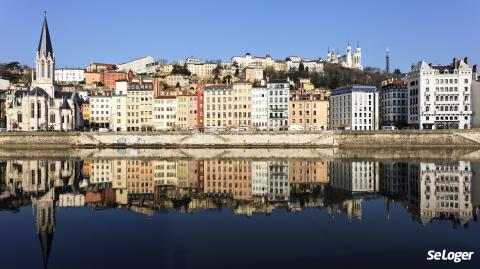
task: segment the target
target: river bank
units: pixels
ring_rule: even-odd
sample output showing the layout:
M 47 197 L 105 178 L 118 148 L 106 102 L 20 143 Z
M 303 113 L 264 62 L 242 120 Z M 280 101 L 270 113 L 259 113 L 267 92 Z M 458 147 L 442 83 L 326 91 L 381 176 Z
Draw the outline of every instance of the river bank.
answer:
M 399 148 L 422 147 L 457 148 L 480 148 L 480 129 L 472 129 L 470 130 L 410 130 L 388 131 L 328 131 L 306 132 L 228 132 L 210 133 L 188 132 L 110 132 L 106 133 L 94 132 L 6 132 L 0 134 L 0 148 L 133 148 L 308 148 Z

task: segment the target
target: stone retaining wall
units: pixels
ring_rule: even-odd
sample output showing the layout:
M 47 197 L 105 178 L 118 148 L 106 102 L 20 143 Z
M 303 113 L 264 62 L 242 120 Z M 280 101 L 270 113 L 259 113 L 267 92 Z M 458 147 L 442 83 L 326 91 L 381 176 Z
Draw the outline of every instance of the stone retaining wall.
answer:
M 480 128 L 471 130 L 436 130 L 368 131 L 329 131 L 307 132 L 249 132 L 233 133 L 229 132 L 221 133 L 171 132 L 122 132 L 100 133 L 87 132 L 83 133 L 77 132 L 39 132 L 35 133 L 21 132 L 10 132 L 0 134 L 0 148 L 19 148 L 23 147 L 34 148 L 145 148 L 265 148 L 320 148 L 343 147 L 347 148 L 364 147 L 465 147 L 480 148 Z

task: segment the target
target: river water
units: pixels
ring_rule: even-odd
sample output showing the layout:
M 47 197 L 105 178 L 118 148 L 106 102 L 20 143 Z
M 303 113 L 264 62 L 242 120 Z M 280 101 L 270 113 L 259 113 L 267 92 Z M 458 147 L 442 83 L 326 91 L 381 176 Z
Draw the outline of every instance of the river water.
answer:
M 64 158 L 44 156 L 38 157 L 4 157 L 0 161 L 0 228 L 2 268 L 156 268 L 386 268 L 404 268 L 408 266 L 427 268 L 477 268 L 480 263 L 480 226 L 478 222 L 478 208 L 480 201 L 480 160 L 455 158 L 354 158 L 293 158 L 288 155 L 267 158 L 220 156 L 205 158 L 144 157 L 134 156 Z M 455 263 L 451 261 L 427 261 L 427 250 L 474 251 L 472 260 Z

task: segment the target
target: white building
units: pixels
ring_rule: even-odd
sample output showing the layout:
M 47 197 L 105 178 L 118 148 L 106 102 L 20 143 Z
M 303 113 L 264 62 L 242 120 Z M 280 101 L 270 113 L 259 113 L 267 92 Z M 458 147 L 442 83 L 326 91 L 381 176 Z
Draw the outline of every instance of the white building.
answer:
M 122 63 L 117 65 L 118 71 L 129 72 L 130 70 L 135 73 L 139 74 L 146 73 L 150 70 L 151 70 L 150 66 L 154 61 L 152 57 L 150 56 L 144 56 L 146 57 L 139 58 L 128 62 Z M 149 65 L 148 67 L 146 66 Z
M 408 88 L 408 124 L 413 127 L 420 129 L 468 129 L 471 127 L 472 115 L 471 97 L 472 69 L 468 66 L 466 57 L 463 61 L 454 59 L 450 65 L 434 65 L 421 61 L 413 66 L 406 79 Z
M 177 109 L 177 103 L 176 96 L 170 96 L 167 95 L 163 96 L 159 96 L 154 99 L 153 126 L 155 130 L 170 130 L 174 129 L 176 125 Z
M 112 117 L 111 113 L 112 103 L 112 97 L 109 95 L 94 95 L 89 97 L 90 103 L 90 124 L 99 128 L 110 128 L 111 119 Z
M 350 44 L 349 43 L 346 49 L 346 54 L 341 56 L 338 52 L 338 49 L 336 53 L 332 50 L 329 49 L 327 55 L 326 62 L 330 63 L 339 64 L 343 67 L 352 69 L 363 70 L 363 67 L 361 61 L 362 57 L 361 48 L 357 46 L 357 47 L 353 53 L 352 48 Z
M 7 80 L 0 78 L 0 89 L 3 90 L 9 89 L 10 85 L 10 81 L 8 80 Z
M 263 86 L 259 86 L 252 89 L 252 103 L 251 107 L 252 113 L 252 128 L 259 130 L 268 130 L 269 117 L 268 108 L 268 92 L 267 87 Z
M 46 17 L 44 17 L 42 31 L 36 55 L 36 65 L 35 72 L 32 72 L 32 84 L 30 90 L 16 90 L 11 94 L 7 96 L 7 106 L 6 110 L 7 122 L 7 130 L 12 131 L 18 130 L 23 131 L 54 130 L 61 131 L 76 130 L 83 124 L 77 94 L 70 92 L 64 92 L 54 83 L 55 57 L 50 38 Z
M 65 194 L 60 194 L 59 197 L 57 204 L 58 207 L 83 207 L 85 204 L 85 195 L 81 194 L 69 193 L 63 193 Z
M 56 69 L 55 72 L 55 82 L 59 83 L 70 84 L 76 84 L 84 81 L 84 74 L 85 70 L 84 69 L 76 68 L 64 68 L 60 69 Z
M 473 71 L 472 80 L 471 96 L 472 102 L 472 107 L 475 108 L 480 108 L 480 81 L 478 78 L 477 70 L 477 66 L 475 64 L 473 67 L 472 73 Z M 480 128 L 480 110 L 476 110 L 478 111 L 473 111 L 472 124 L 471 128 Z
M 363 130 L 377 130 L 379 123 L 379 115 L 378 94 L 375 86 L 350 86 L 334 89 L 330 97 L 330 129 Z
M 424 224 L 430 223 L 433 219 L 449 219 L 461 224 L 466 224 L 469 220 L 473 218 L 472 193 L 472 183 L 473 175 L 470 162 L 464 161 L 460 161 L 456 163 L 437 164 L 435 163 L 415 163 L 409 164 L 408 170 L 409 180 L 407 195 L 408 207 L 415 219 Z
M 268 194 L 269 188 L 268 182 L 269 162 L 265 161 L 252 161 L 252 195 L 255 196 L 264 196 Z
M 265 57 L 259 57 L 253 56 L 249 53 L 246 53 L 245 56 L 234 56 L 230 59 L 232 63 L 237 63 L 239 68 L 243 68 L 251 66 L 256 66 L 260 67 L 264 69 L 270 66 L 274 66 L 274 61 L 271 56 L 267 54 Z
M 330 184 L 333 188 L 343 190 L 348 192 L 361 194 L 364 193 L 377 193 L 379 190 L 379 178 L 380 174 L 379 169 L 379 164 L 376 162 L 344 162 L 337 161 L 329 163 L 330 179 Z
M 272 81 L 267 82 L 268 98 L 268 130 L 288 130 L 289 103 L 289 99 L 290 85 L 288 81 L 284 80 L 280 80 L 276 81 L 272 80 Z
M 277 202 L 285 201 L 289 201 L 290 196 L 289 173 L 289 165 L 288 161 L 268 161 L 268 201 Z
M 128 83 L 125 79 L 121 81 L 116 81 L 115 91 L 112 95 L 111 108 L 111 114 L 110 129 L 116 131 L 127 131 L 127 99 Z

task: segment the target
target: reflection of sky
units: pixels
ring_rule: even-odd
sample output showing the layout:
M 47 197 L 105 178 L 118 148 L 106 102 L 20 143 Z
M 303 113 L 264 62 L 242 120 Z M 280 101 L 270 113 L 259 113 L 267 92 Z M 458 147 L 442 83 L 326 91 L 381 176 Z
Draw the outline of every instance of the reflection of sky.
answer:
M 41 191 L 26 193 L 1 201 L 2 210 L 22 201 L 26 206 L 16 207 L 16 212 L 0 210 L 0 235 L 4 246 L 5 268 L 29 268 L 41 266 L 42 259 L 38 239 L 44 237 L 37 227 L 55 227 L 50 234 L 53 238 L 49 260 L 49 268 L 142 268 L 146 267 L 163 268 L 241 268 L 259 267 L 266 268 L 295 268 L 320 265 L 334 267 L 345 266 L 392 267 L 392 261 L 399 265 L 424 265 L 427 249 L 438 249 L 478 251 L 478 238 L 480 230 L 475 216 L 470 215 L 466 225 L 439 217 L 428 219 L 428 224 L 420 225 L 420 213 L 425 212 L 422 180 L 429 176 L 458 176 L 465 186 L 471 184 L 470 200 L 478 201 L 479 178 L 476 173 L 480 168 L 476 162 L 456 162 L 448 164 L 412 163 L 344 162 L 322 162 L 318 164 L 296 160 L 274 161 L 229 160 L 213 162 L 185 160 L 179 161 L 147 161 L 130 166 L 141 170 L 126 172 L 128 160 L 114 160 L 102 163 L 112 172 L 122 170 L 117 174 L 109 174 L 111 180 L 93 184 L 84 163 L 71 161 L 63 164 L 59 161 L 8 161 L 2 165 L 3 190 L 8 189 L 10 179 L 17 178 L 24 189 Z M 153 193 L 130 193 L 127 198 L 127 176 L 140 175 L 154 182 L 159 172 L 155 165 L 165 165 L 165 169 L 186 180 L 189 175 L 179 173 L 198 173 L 203 163 L 204 183 L 197 180 L 196 184 L 205 184 L 208 173 L 245 180 L 267 190 L 256 193 L 250 192 L 251 199 L 243 200 L 246 196 L 220 195 L 187 183 L 156 186 Z M 30 169 L 50 167 L 39 184 L 44 187 L 49 181 L 54 182 L 55 194 L 48 192 L 56 200 L 49 203 L 43 188 L 36 188 L 32 181 Z M 43 226 L 29 204 L 30 196 L 46 202 L 35 206 L 37 211 L 44 206 L 56 205 L 54 217 Z M 281 189 L 269 186 L 281 182 L 288 183 L 287 200 L 270 200 L 267 193 Z M 78 204 L 85 206 L 72 208 L 67 206 Z M 226 191 L 237 191 L 234 186 Z M 90 169 L 98 174 L 101 170 Z
M 416 266 L 423 265 L 427 249 L 471 250 L 478 252 L 479 225 L 471 225 L 468 230 L 453 231 L 450 222 L 436 222 L 425 227 L 412 222 L 409 214 L 401 204 L 390 205 L 390 219 L 387 220 L 383 198 L 364 202 L 364 217 L 361 222 L 357 221 L 350 222 L 342 215 L 331 218 L 325 210 L 308 209 L 296 214 L 289 213 L 282 209 L 269 216 L 261 215 L 249 218 L 235 216 L 230 210 L 184 214 L 173 213 L 155 215 L 150 219 L 124 210 L 112 209 L 98 211 L 87 208 L 57 209 L 57 221 L 50 260 L 50 268 L 172 268 L 180 263 L 190 267 L 211 268 L 253 268 L 297 268 L 309 265 L 349 266 L 376 267 L 391 264 Z M 30 208 L 26 206 L 17 214 L 0 211 L 0 233 L 4 247 L 2 255 L 10 258 L 3 261 L 4 268 L 31 268 L 40 265 L 41 259 L 37 236 L 32 225 L 35 221 Z

